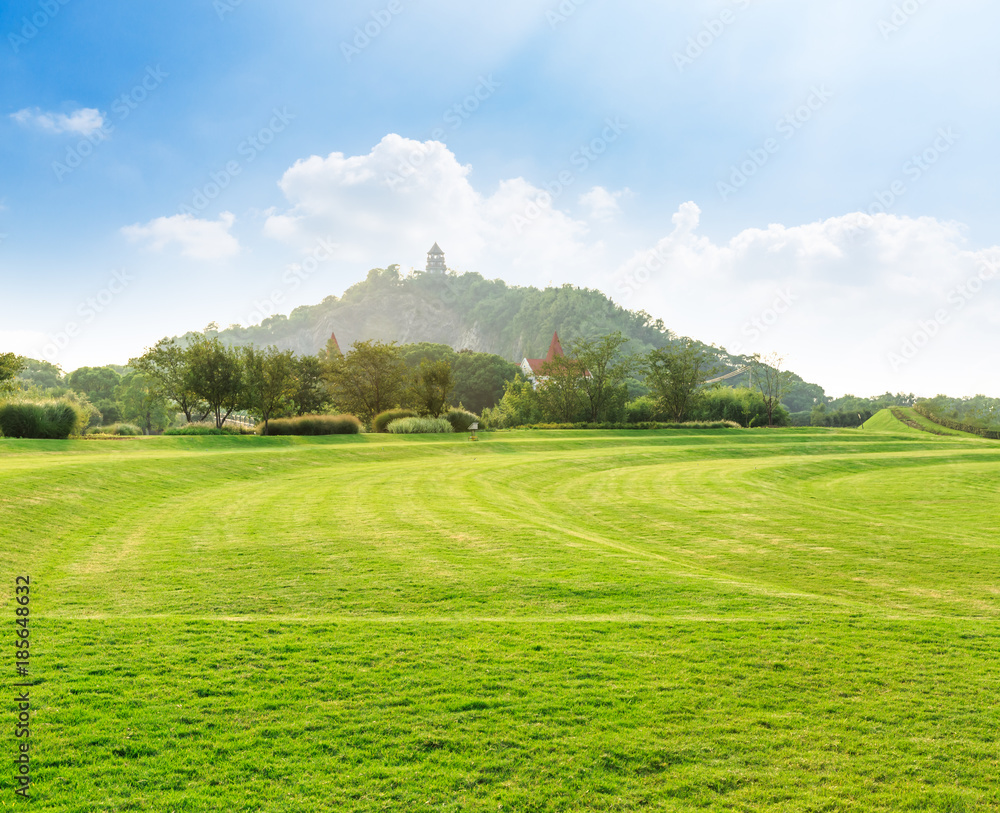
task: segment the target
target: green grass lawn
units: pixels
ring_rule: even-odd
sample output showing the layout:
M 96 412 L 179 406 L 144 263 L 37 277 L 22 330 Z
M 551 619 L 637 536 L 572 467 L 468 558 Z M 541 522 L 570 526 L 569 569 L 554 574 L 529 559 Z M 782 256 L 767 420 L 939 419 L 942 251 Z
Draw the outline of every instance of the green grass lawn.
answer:
M 32 579 L 33 805 L 45 811 L 548 811 L 608 810 L 1000 811 L 1000 536 L 1000 442 L 925 434 L 897 423 L 898 431 L 812 429 L 627 432 L 565 431 L 486 434 L 475 444 L 465 436 L 361 436 L 328 438 L 176 437 L 57 442 L 0 440 L 0 557 L 8 653 L 13 653 L 14 575 Z M 15 803 L 8 770 L 3 773 L 0 811 L 27 806 Z M 14 706 L 7 704 L 7 749 L 13 759 Z M 11 656 L 4 686 L 15 683 Z

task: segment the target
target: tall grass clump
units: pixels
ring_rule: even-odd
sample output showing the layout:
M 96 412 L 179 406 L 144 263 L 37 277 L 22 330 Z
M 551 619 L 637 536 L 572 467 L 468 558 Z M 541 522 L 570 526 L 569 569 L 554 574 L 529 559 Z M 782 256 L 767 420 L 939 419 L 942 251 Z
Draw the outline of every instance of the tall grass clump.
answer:
M 67 400 L 58 400 L 45 402 L 18 402 L 8 403 L 0 407 L 0 431 L 9 438 L 52 439 L 64 439 L 72 435 L 79 435 L 89 420 L 89 413 Z
M 376 415 L 372 422 L 372 431 L 378 433 L 383 433 L 387 431 L 387 427 L 391 422 L 402 418 L 413 417 L 417 417 L 418 413 L 411 409 L 396 408 L 386 410 Z
M 627 403 L 625 407 L 625 419 L 628 424 L 635 424 L 653 422 L 662 417 L 662 411 L 655 397 L 648 395 L 643 395 Z
M 91 429 L 87 434 L 91 435 L 135 436 L 143 435 L 143 430 L 139 427 L 130 423 L 119 422 L 106 426 L 102 426 Z
M 344 414 L 340 415 L 311 415 L 292 418 L 273 419 L 267 423 L 266 434 L 271 436 L 280 435 L 306 435 L 311 436 L 349 434 L 360 434 L 362 430 L 361 421 L 353 415 Z M 259 434 L 265 434 L 265 429 L 262 424 L 257 430 Z
M 395 434 L 450 433 L 454 431 L 451 423 L 446 418 L 412 417 L 406 417 L 391 422 L 387 428 L 387 432 Z
M 443 417 L 452 425 L 454 432 L 463 432 L 468 431 L 472 423 L 478 423 L 480 419 L 477 415 L 467 410 L 459 408 L 451 408 Z
M 239 426 L 224 426 L 221 428 L 217 427 L 214 422 L 209 422 L 192 422 L 179 427 L 169 428 L 163 431 L 163 435 L 170 435 L 197 436 L 208 435 L 215 436 L 253 434 L 251 430 L 245 429 Z

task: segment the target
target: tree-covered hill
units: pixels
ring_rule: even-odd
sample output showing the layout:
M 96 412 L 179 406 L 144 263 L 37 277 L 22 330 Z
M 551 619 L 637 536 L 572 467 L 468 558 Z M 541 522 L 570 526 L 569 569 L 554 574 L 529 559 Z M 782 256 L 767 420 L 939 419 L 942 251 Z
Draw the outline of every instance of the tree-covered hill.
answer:
M 492 353 L 519 363 L 523 357 L 543 357 L 555 330 L 567 341 L 619 332 L 632 341 L 629 349 L 636 354 L 666 345 L 674 338 L 661 322 L 644 313 L 625 310 L 598 291 L 566 285 L 542 290 L 531 287 L 510 286 L 501 280 L 487 280 L 477 273 L 400 275 L 397 265 L 386 269 L 372 269 L 365 280 L 352 286 L 341 297 L 329 296 L 318 305 L 298 307 L 288 316 L 271 316 L 255 327 L 231 326 L 218 334 L 223 342 L 233 345 L 272 345 L 310 355 L 323 348 L 333 332 L 344 351 L 355 341 L 373 339 L 403 343 L 422 342 L 446 344 L 458 350 Z

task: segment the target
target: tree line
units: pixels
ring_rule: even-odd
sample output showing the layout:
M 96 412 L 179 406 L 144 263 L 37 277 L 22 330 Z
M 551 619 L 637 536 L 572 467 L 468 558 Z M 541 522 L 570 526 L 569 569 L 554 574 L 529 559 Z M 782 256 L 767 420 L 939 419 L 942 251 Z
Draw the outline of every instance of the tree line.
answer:
M 89 427 L 130 421 L 147 433 L 159 432 L 182 415 L 184 421 L 223 424 L 235 415 L 267 423 L 273 418 L 337 412 L 353 413 L 367 423 L 386 409 L 403 407 L 431 417 L 441 415 L 451 406 L 461 406 L 482 417 L 483 425 L 498 428 L 546 423 L 626 423 L 730 420 L 745 426 L 776 425 L 857 426 L 881 408 L 914 405 L 914 394 L 828 398 L 822 389 L 783 369 L 780 357 L 734 357 L 689 339 L 673 339 L 668 345 L 639 353 L 630 352 L 631 344 L 620 332 L 569 342 L 566 353 L 545 363 L 536 377 L 524 378 L 518 366 L 497 355 L 456 350 L 444 344 L 358 341 L 343 356 L 333 342 L 315 355 L 299 355 L 273 347 L 233 347 L 221 341 L 215 330 L 163 340 L 126 366 L 82 367 L 65 376 L 55 365 L 0 353 L 0 395 L 19 388 L 23 397 L 67 398 L 89 415 Z M 1000 417 L 997 398 L 949 399 L 937 397 L 935 411 L 982 425 L 996 425 Z M 712 385 L 709 380 L 738 369 L 736 376 Z
M 748 358 L 750 387 L 705 387 L 705 381 L 731 369 L 713 349 L 687 339 L 637 355 L 628 352 L 629 340 L 618 331 L 595 339 L 580 338 L 568 344 L 568 352 L 544 363 L 537 377 L 524 379 L 518 366 L 496 355 L 455 350 L 443 344 L 358 341 L 343 355 L 333 341 L 317 354 L 301 356 L 275 347 L 235 347 L 224 344 L 212 330 L 178 339 L 163 339 L 124 367 L 82 367 L 63 379 L 56 366 L 33 361 L 20 373 L 37 388 L 48 385 L 47 394 L 80 398 L 94 414 L 91 423 L 133 422 L 148 434 L 164 430 L 178 412 L 188 424 L 210 421 L 220 428 L 237 414 L 268 424 L 273 418 L 337 412 L 353 414 L 369 425 L 378 413 L 397 407 L 412 409 L 421 415 L 437 417 L 456 405 L 483 416 L 483 424 L 497 428 L 542 423 L 732 420 L 743 425 L 786 424 L 788 411 L 779 403 L 793 377 L 780 371 L 780 359 Z
M 679 339 L 666 346 L 638 354 L 628 353 L 629 340 L 617 332 L 595 339 L 582 338 L 568 343 L 565 354 L 544 362 L 534 377 L 519 377 L 508 384 L 498 405 L 482 414 L 485 424 L 498 428 L 549 423 L 621 423 L 707 421 L 731 420 L 742 425 L 782 425 L 788 423 L 788 411 L 780 402 L 793 382 L 790 374 L 781 370 L 782 358 L 776 357 L 747 356 L 744 367 L 751 386 L 733 388 L 722 383 L 706 387 L 708 381 L 735 370 L 723 361 L 724 353 L 688 339 Z
M 453 404 L 478 412 L 496 403 L 517 371 L 517 366 L 493 354 L 455 351 L 449 346 L 423 343 L 402 345 L 376 341 L 355 342 L 345 357 L 333 341 L 316 355 L 300 355 L 272 347 L 229 347 L 210 331 L 177 339 L 164 339 L 124 366 L 82 367 L 65 376 L 55 364 L 0 354 L 0 392 L 18 390 L 21 399 L 67 399 L 89 415 L 90 428 L 122 422 L 134 424 L 146 433 L 158 433 L 178 419 L 189 424 L 209 421 L 219 427 L 237 417 L 268 423 L 275 417 L 292 417 L 346 411 L 368 422 L 384 408 L 402 406 L 424 415 L 438 416 Z

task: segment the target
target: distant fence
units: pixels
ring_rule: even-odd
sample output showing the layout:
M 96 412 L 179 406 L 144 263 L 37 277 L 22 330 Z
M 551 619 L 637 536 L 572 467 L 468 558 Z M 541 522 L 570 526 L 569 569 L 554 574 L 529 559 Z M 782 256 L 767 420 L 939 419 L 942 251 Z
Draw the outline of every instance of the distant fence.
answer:
M 254 429 L 259 422 L 246 413 L 233 413 L 224 421 L 224 425 L 233 425 L 245 428 Z

